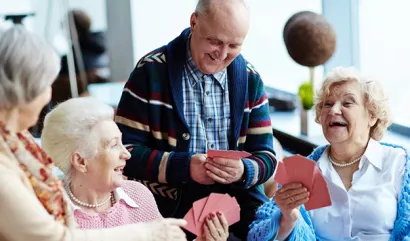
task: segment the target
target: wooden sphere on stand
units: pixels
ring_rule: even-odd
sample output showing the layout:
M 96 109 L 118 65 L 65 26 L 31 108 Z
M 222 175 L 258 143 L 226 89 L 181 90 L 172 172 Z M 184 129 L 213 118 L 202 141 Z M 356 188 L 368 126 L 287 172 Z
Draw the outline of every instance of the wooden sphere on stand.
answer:
M 314 67 L 323 64 L 328 61 L 335 51 L 336 47 L 336 35 L 330 23 L 321 15 L 308 11 L 303 11 L 295 14 L 289 19 L 285 25 L 283 32 L 283 36 L 286 47 L 289 54 L 294 61 L 303 66 Z

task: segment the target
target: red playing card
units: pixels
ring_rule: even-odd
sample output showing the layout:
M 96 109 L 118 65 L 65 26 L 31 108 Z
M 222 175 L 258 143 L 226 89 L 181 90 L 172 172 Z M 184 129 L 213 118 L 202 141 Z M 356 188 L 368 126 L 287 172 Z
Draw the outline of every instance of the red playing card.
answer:
M 187 221 L 187 225 L 183 226 L 183 228 L 196 235 L 198 235 L 197 233 L 197 229 L 195 225 L 194 218 L 193 209 L 191 208 L 184 217 L 184 221 L 185 220 Z
M 240 221 L 240 207 L 238 204 L 231 207 L 231 208 L 225 211 L 223 211 L 223 215 L 224 214 L 229 226 L 239 221 Z
M 196 230 L 196 235 L 200 237 L 202 237 L 204 234 L 204 222 L 205 220 L 201 222 L 197 220 L 196 223 L 197 221 Z
M 217 205 L 222 198 L 224 198 L 225 195 L 224 194 L 216 193 L 211 193 L 208 197 L 201 214 L 198 220 L 201 222 L 203 222 L 206 217 L 212 212 L 216 212 L 215 208 L 217 208 Z
M 229 196 L 229 194 L 225 194 L 219 201 L 220 202 L 216 203 L 213 211 L 216 212 L 220 211 L 222 212 L 231 208 L 236 204 L 237 204 L 236 199 L 233 197 Z
M 309 201 L 304 205 L 306 210 L 311 210 L 324 207 L 329 206 L 332 204 L 329 191 L 326 180 L 324 178 L 320 171 L 317 167 L 315 167 L 314 172 L 314 177 L 312 190 L 310 194 Z
M 285 164 L 281 161 L 279 161 L 277 167 L 276 174 L 275 172 L 274 180 L 278 183 L 282 185 L 289 183 L 287 172 Z
M 193 210 L 195 226 L 199 227 L 197 221 L 199 220 L 202 213 L 204 207 L 208 199 L 208 197 L 204 197 L 206 198 L 203 198 L 194 202 L 193 205 Z
M 247 152 L 243 151 L 225 150 L 208 150 L 207 153 L 207 157 L 210 158 L 215 158 L 219 157 L 220 158 L 233 159 L 235 160 L 245 158 L 251 156 L 251 154 Z
M 313 182 L 313 177 L 315 165 L 315 162 L 300 155 L 295 155 L 284 159 L 284 164 L 285 164 L 288 177 L 288 183 L 302 183 L 304 187 L 305 187 L 310 191 L 312 190 Z

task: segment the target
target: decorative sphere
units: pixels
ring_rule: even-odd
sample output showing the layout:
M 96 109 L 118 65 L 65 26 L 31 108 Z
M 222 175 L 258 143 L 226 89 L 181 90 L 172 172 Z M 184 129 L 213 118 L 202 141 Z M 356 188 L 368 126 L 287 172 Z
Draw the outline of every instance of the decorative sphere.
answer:
M 308 11 L 303 11 L 293 15 L 286 23 L 283 32 L 283 36 L 286 47 L 289 54 L 294 61 L 301 65 L 309 67 L 315 67 L 325 63 L 334 53 L 336 46 L 336 35 L 332 27 L 326 19 L 321 15 Z

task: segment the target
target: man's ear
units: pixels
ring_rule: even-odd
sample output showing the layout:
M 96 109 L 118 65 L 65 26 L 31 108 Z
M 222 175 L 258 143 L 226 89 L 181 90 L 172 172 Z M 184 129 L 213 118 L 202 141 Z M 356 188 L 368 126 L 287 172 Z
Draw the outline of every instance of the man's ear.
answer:
M 190 20 L 190 24 L 191 32 L 195 30 L 197 25 L 198 15 L 198 14 L 194 12 L 194 13 L 191 14 Z
M 74 152 L 71 156 L 71 163 L 76 170 L 82 173 L 87 173 L 87 162 L 78 152 Z

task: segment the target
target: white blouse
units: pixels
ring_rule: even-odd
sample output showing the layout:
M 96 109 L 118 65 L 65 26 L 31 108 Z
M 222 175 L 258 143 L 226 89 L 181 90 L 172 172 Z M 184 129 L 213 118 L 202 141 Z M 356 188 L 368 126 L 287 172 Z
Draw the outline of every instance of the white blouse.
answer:
M 321 170 L 328 184 L 329 189 L 332 202 L 331 206 L 309 211 L 317 237 L 323 240 L 357 240 L 388 241 L 396 218 L 397 204 L 401 190 L 404 172 L 406 157 L 404 150 L 396 148 L 381 145 L 380 143 L 371 139 L 359 165 L 359 169 L 354 173 L 351 188 L 347 192 L 340 177 L 331 164 L 328 158 L 328 148 L 317 161 L 317 165 Z

